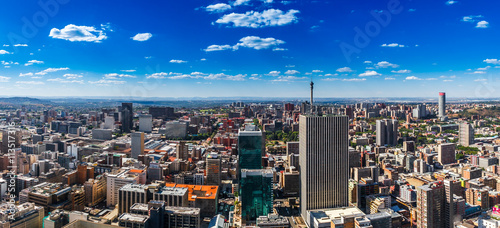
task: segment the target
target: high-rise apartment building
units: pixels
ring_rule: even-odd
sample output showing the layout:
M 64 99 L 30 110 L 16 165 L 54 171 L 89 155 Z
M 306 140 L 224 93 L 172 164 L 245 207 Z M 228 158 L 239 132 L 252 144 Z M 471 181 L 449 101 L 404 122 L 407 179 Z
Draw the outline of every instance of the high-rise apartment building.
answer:
M 436 182 L 418 187 L 417 188 L 417 228 L 433 228 L 444 227 L 445 217 L 445 188 L 442 182 Z
M 376 144 L 379 146 L 390 145 L 392 146 L 397 145 L 398 135 L 398 121 L 396 120 L 377 120 L 376 123 Z
M 144 133 L 142 132 L 135 132 L 131 134 L 131 148 L 131 157 L 137 159 L 139 155 L 145 154 L 144 153 Z
M 106 198 L 108 207 L 113 207 L 118 204 L 118 193 L 120 188 L 128 184 L 146 184 L 146 170 L 136 169 L 121 169 L 117 171 L 112 173 L 106 173 Z
M 459 144 L 463 146 L 467 147 L 473 144 L 474 144 L 474 129 L 471 124 L 470 124 L 466 122 L 462 122 L 460 123 L 459 124 Z
M 349 163 L 348 152 L 348 116 L 333 116 L 301 115 L 299 118 L 299 140 L 300 144 L 299 153 L 299 159 L 301 186 L 301 213 L 303 218 L 307 221 L 307 211 L 310 210 L 341 207 L 348 206 L 348 189 L 349 171 L 348 167 Z

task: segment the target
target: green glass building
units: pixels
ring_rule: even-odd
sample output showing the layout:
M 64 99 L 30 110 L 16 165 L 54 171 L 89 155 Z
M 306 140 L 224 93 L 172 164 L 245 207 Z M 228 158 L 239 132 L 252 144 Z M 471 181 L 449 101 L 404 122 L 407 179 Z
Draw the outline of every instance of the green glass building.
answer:
M 264 146 L 262 132 L 254 125 L 246 125 L 244 131 L 240 130 L 238 134 L 238 169 L 262 169 L 262 160 L 263 144 Z
M 268 214 L 273 212 L 273 187 L 272 182 L 273 178 L 273 174 L 272 170 L 264 169 L 243 169 L 241 172 L 240 191 L 241 207 L 241 213 L 242 218 L 246 221 L 256 220 L 260 216 L 267 216 Z

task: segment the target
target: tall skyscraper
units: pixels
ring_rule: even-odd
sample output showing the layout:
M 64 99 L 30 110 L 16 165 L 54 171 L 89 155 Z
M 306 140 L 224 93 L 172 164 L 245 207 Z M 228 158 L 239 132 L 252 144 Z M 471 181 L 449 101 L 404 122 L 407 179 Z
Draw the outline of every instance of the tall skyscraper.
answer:
M 133 103 L 122 103 L 122 105 L 120 108 L 121 115 L 122 129 L 123 132 L 128 133 L 130 132 L 133 126 Z
M 470 124 L 467 122 L 462 122 L 460 123 L 459 124 L 459 144 L 467 147 L 474 143 L 474 129 L 471 124 Z
M 437 182 L 417 187 L 417 228 L 444 227 L 445 215 L 445 188 L 442 182 Z
M 455 163 L 456 162 L 455 151 L 456 145 L 453 143 L 446 143 L 444 144 L 440 144 L 438 147 L 438 163 L 439 161 L 442 165 Z
M 258 169 L 254 170 L 246 169 L 241 170 L 240 193 L 242 211 L 241 215 L 243 219 L 247 221 L 256 219 L 260 216 L 265 216 L 273 212 L 273 186 L 272 182 L 273 178 L 273 171 L 269 169 Z
M 438 116 L 441 120 L 445 120 L 446 118 L 446 96 L 444 92 L 440 92 L 439 95 L 439 103 Z
M 301 115 L 299 120 L 299 161 L 301 185 L 301 213 L 303 218 L 307 221 L 307 211 L 310 210 L 341 207 L 348 206 L 348 189 L 349 171 L 348 167 L 349 163 L 348 152 L 348 116 L 333 116 Z
M 264 140 L 262 132 L 257 126 L 253 125 L 245 125 L 245 129 L 238 132 L 238 170 L 245 169 L 262 169 L 262 159 L 264 144 Z
M 398 139 L 398 121 L 396 120 L 377 120 L 376 123 L 376 144 L 379 146 L 389 145 L 392 146 L 397 145 Z
M 132 141 L 131 144 L 131 157 L 137 159 L 139 155 L 143 154 L 144 152 L 144 133 L 142 132 L 135 132 L 131 134 Z

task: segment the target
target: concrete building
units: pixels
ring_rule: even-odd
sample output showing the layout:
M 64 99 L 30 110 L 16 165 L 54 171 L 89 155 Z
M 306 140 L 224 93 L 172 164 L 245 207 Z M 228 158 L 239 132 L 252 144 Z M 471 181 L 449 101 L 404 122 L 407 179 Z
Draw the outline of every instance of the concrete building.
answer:
M 85 193 L 86 197 L 86 201 L 87 205 L 92 206 L 94 206 L 101 202 L 105 200 L 106 194 L 106 180 L 105 176 L 101 175 L 100 175 L 95 178 L 96 179 L 91 179 L 87 180 L 84 184 Z
M 107 183 L 106 187 L 107 191 L 106 198 L 108 207 L 115 207 L 118 203 L 118 193 L 120 188 L 128 184 L 145 184 L 147 179 L 146 174 L 146 170 L 132 169 L 121 169 L 113 173 L 106 173 L 106 177 Z
M 376 123 L 376 144 L 379 146 L 383 146 L 387 145 L 392 146 L 397 145 L 398 141 L 398 121 L 396 120 L 377 120 Z
M 443 227 L 445 220 L 445 188 L 443 184 L 438 182 L 433 183 L 417 187 L 417 227 L 422 228 L 429 227 L 427 228 L 436 227 Z
M 187 131 L 189 123 L 187 122 L 172 121 L 170 122 L 165 123 L 165 128 L 159 130 L 160 135 L 161 134 L 165 134 L 166 138 L 172 139 L 185 138 L 187 135 Z
M 466 122 L 461 122 L 459 125 L 459 144 L 463 146 L 467 147 L 473 144 L 474 144 L 474 129 L 472 125 Z
M 208 185 L 215 185 L 219 186 L 221 183 L 221 156 L 216 153 L 209 153 L 206 158 L 206 179 L 205 183 Z
M 146 133 L 151 133 L 152 131 L 152 115 L 146 114 L 142 114 L 144 115 L 139 115 L 139 131 Z
M 112 138 L 112 130 L 108 129 L 93 129 L 92 132 L 92 139 L 103 140 L 111 140 Z
M 439 162 L 443 165 L 449 164 L 456 163 L 455 150 L 456 146 L 455 143 L 446 143 L 438 145 L 438 162 Z
M 0 205 L 0 227 L 5 228 L 27 228 L 25 227 L 34 228 L 42 228 L 43 226 L 44 208 L 40 206 L 37 206 L 33 203 L 27 202 L 29 203 L 23 203 L 19 205 L 14 205 L 5 203 Z
M 201 219 L 200 208 L 180 207 L 165 207 L 165 216 L 166 218 L 164 227 L 169 228 L 185 227 L 186 228 L 196 228 L 201 227 Z
M 144 204 L 148 203 L 151 198 L 152 194 L 148 194 L 150 186 L 149 185 L 133 184 L 127 184 L 119 189 L 118 200 L 118 211 L 120 214 L 124 213 L 128 213 L 131 206 L 137 203 L 141 203 Z
M 143 155 L 144 153 L 144 133 L 142 132 L 135 132 L 131 134 L 131 157 L 137 159 L 139 155 Z
M 303 218 L 307 221 L 307 210 L 313 210 L 348 206 L 348 189 L 349 171 L 348 167 L 349 163 L 348 158 L 348 116 L 327 116 L 301 115 L 299 120 L 300 128 L 299 134 L 300 150 L 299 157 L 301 181 L 301 213 Z

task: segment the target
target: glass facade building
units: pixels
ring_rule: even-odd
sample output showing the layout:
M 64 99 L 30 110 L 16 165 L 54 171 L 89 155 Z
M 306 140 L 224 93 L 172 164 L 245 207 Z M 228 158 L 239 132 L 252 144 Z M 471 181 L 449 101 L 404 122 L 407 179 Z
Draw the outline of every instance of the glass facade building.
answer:
M 239 130 L 238 137 L 238 154 L 239 156 L 238 161 L 238 165 L 239 169 L 262 169 L 262 161 L 263 143 L 263 139 L 262 132 L 255 127 L 257 126 L 251 125 L 246 126 L 244 131 Z
M 258 169 L 248 170 L 250 169 L 242 169 L 241 172 L 240 191 L 241 207 L 242 218 L 246 221 L 256 220 L 260 216 L 266 216 L 270 213 L 273 213 L 273 188 L 272 186 L 273 174 L 272 170 Z

